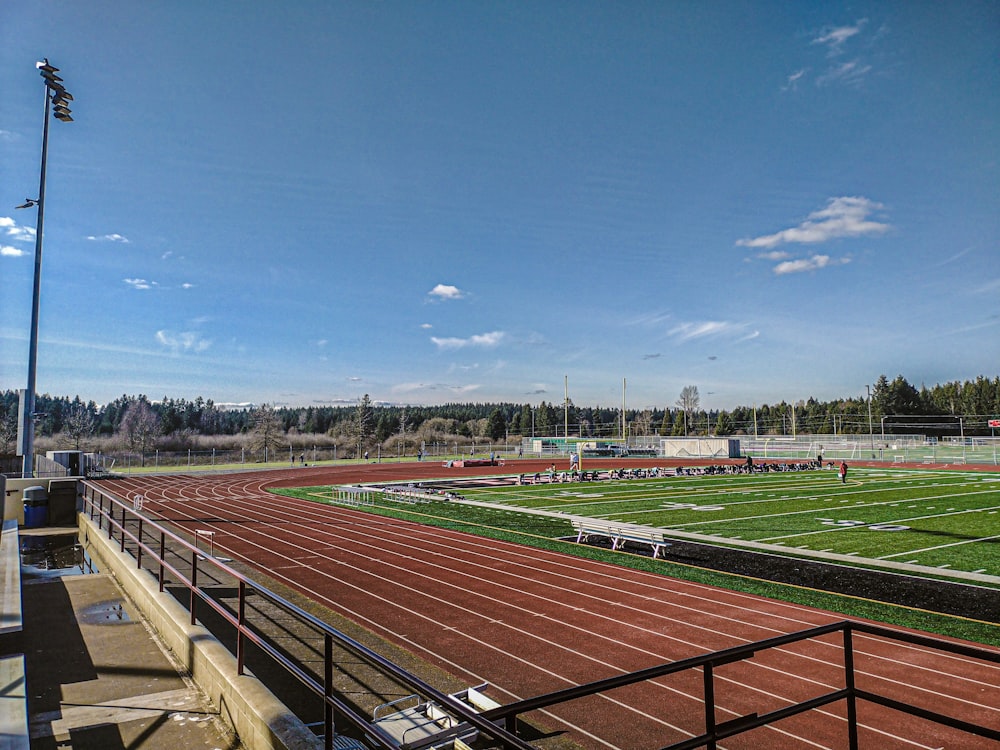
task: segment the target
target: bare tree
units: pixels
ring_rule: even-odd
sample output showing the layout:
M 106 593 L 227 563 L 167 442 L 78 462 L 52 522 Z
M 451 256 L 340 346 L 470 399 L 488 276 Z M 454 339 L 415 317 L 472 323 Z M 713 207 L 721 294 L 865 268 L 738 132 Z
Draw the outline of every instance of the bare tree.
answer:
M 684 413 L 684 435 L 688 436 L 688 414 L 698 410 L 700 403 L 700 398 L 697 387 L 693 385 L 688 385 L 683 388 L 677 401 L 676 404 Z
M 132 402 L 126 409 L 119 426 L 119 433 L 124 443 L 130 450 L 139 452 L 142 466 L 144 463 L 146 450 L 153 445 L 156 436 L 159 432 L 159 418 L 150 405 L 144 398 Z
M 17 411 L 16 409 L 0 417 L 0 453 L 7 454 L 12 452 L 13 445 L 17 437 L 18 429 Z
M 63 433 L 75 450 L 80 450 L 83 439 L 92 435 L 94 430 L 94 418 L 84 404 L 74 404 L 65 418 L 63 424 Z
M 275 454 L 277 449 L 282 443 L 283 430 L 281 422 L 274 409 L 267 404 L 263 404 L 251 413 L 252 430 L 250 434 L 249 447 L 253 450 L 263 452 L 265 463 L 268 459 L 269 452 Z
M 636 415 L 633 422 L 635 429 L 635 434 L 642 436 L 646 436 L 650 434 L 651 430 L 653 414 L 651 409 L 645 409 Z

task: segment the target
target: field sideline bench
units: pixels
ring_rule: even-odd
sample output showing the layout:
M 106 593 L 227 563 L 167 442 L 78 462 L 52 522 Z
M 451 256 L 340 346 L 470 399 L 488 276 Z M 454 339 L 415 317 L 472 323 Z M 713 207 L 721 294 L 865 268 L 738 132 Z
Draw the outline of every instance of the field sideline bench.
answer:
M 664 532 L 660 530 L 639 528 L 634 526 L 621 526 L 593 521 L 573 521 L 572 525 L 577 533 L 577 543 L 587 542 L 592 537 L 600 537 L 610 540 L 613 550 L 622 550 L 627 543 L 651 546 L 653 559 L 659 558 L 665 548 L 670 546 L 670 542 L 666 541 Z

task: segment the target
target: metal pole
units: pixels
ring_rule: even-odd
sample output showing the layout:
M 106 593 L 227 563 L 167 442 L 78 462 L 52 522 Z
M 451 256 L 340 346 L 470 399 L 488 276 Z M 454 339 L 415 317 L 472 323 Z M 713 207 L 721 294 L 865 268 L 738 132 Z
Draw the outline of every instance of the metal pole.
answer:
M 874 438 L 872 416 L 871 401 L 871 397 L 870 386 L 866 384 L 866 390 L 868 394 L 868 410 L 869 424 L 871 443 L 871 447 L 874 457 Z
M 24 437 L 22 475 L 29 478 L 34 476 L 34 423 L 36 379 L 42 252 L 45 196 L 47 152 L 50 112 L 50 100 L 48 86 L 44 86 L 45 102 L 39 188 L 38 195 L 32 308 L 29 349 L 27 384 L 22 428 Z
M 568 405 L 569 401 L 568 394 L 568 375 L 564 375 L 564 438 L 568 439 Z

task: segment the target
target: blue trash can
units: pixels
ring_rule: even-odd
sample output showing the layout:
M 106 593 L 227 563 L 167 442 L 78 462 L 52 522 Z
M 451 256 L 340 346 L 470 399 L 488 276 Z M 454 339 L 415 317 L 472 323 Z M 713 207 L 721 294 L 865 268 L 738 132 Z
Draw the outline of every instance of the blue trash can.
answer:
M 48 498 L 46 489 L 40 486 L 26 488 L 23 493 L 24 528 L 37 528 L 46 527 L 48 520 Z

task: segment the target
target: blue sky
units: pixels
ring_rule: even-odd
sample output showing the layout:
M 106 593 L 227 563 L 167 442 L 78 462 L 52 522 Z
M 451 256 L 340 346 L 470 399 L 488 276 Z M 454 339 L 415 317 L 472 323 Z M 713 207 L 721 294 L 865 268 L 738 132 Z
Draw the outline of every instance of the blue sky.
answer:
M 34 61 L 48 56 L 74 95 L 72 123 L 53 123 L 50 131 L 37 391 L 104 401 L 126 394 L 296 405 L 351 403 L 367 392 L 376 401 L 423 404 L 463 401 L 562 402 L 566 380 L 574 403 L 606 406 L 621 403 L 624 381 L 629 407 L 672 406 L 685 385 L 697 385 L 704 407 L 861 395 L 882 374 L 928 385 L 1000 373 L 1000 7 L 994 2 L 193 2 L 49 2 L 5 2 L 0 10 L 0 388 L 25 387 L 36 211 L 13 209 L 38 191 L 43 94 Z

